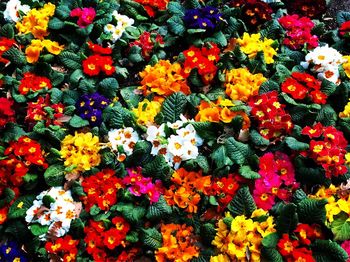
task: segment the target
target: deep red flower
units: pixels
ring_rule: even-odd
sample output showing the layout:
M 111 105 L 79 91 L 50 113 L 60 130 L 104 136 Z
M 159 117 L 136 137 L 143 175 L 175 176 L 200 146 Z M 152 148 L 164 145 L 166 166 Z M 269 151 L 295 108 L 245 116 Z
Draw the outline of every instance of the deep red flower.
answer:
M 345 35 L 345 37 L 349 37 L 350 36 L 349 32 L 350 34 L 350 19 L 349 21 L 343 22 L 339 28 L 339 34 L 344 37 Z
M 11 99 L 9 99 L 2 97 L 0 99 L 0 128 L 4 127 L 7 123 L 14 122 L 15 122 L 15 112 L 12 107 L 14 103 L 15 102 Z
M 282 2 L 286 4 L 285 5 L 289 14 L 295 14 L 295 13 L 312 18 L 316 18 L 321 16 L 325 12 L 327 8 L 325 0 L 316 0 L 318 1 L 312 0 L 282 0 Z
M 281 88 L 283 92 L 289 94 L 295 99 L 304 99 L 306 96 L 308 90 L 304 86 L 294 79 L 292 78 L 287 78 L 282 84 Z
M 0 63 L 5 63 L 5 64 L 9 62 L 10 61 L 2 57 L 3 53 L 7 51 L 15 44 L 15 40 L 6 38 L 4 37 L 0 37 Z
M 94 54 L 107 55 L 113 54 L 112 53 L 112 48 L 108 47 L 105 48 L 100 45 L 92 43 L 90 40 L 88 43 L 89 48 Z
M 288 234 L 283 234 L 282 238 L 279 241 L 277 245 L 278 250 L 281 254 L 283 256 L 288 256 L 294 253 L 296 248 L 298 245 L 299 244 L 298 241 L 290 239 Z

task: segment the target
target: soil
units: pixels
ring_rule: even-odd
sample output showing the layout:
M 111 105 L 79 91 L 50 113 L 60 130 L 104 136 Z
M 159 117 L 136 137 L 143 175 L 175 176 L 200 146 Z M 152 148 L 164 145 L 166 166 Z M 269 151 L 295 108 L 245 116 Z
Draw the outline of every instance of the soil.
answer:
M 328 10 L 324 18 L 327 23 L 331 27 L 336 27 L 336 16 L 337 12 L 342 11 L 349 11 L 350 13 L 350 0 L 331 0 L 329 6 Z M 314 0 L 316 1 L 318 0 Z

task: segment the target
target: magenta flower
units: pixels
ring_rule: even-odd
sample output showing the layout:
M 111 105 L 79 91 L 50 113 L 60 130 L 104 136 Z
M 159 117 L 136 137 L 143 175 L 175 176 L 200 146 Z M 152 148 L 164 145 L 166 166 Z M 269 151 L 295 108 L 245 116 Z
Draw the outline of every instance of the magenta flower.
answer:
M 91 7 L 87 8 L 76 8 L 71 11 L 70 14 L 71 17 L 78 17 L 78 19 L 77 23 L 79 27 L 84 28 L 92 23 L 96 15 L 95 9 Z

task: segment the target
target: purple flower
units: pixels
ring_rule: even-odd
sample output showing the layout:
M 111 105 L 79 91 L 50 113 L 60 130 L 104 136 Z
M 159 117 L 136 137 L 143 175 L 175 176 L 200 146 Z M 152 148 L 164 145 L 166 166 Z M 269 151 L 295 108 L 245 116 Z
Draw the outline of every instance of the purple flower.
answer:
M 214 30 L 216 26 L 217 25 L 223 20 L 221 14 L 219 13 L 217 8 L 211 7 L 209 6 L 207 7 L 195 9 L 191 9 L 187 10 L 184 17 L 184 21 L 186 25 L 188 28 L 199 29 L 203 29 Z
M 1 245 L 0 250 L 0 261 L 17 261 L 26 262 L 29 260 L 25 257 L 25 253 L 22 250 L 18 245 L 18 244 L 12 241 L 7 242 L 9 243 L 5 243 Z
M 97 93 L 92 93 L 94 94 L 85 94 L 80 97 L 76 104 L 77 114 L 82 118 L 89 121 L 90 125 L 94 127 L 99 126 L 102 122 L 102 113 L 103 109 L 107 107 L 110 102 L 108 99 L 101 95 Z

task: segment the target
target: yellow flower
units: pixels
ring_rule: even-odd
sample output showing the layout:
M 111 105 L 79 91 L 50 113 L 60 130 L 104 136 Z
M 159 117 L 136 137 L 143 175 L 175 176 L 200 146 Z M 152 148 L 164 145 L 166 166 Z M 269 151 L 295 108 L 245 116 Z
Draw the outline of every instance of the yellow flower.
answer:
M 346 61 L 346 62 L 342 64 L 343 70 L 344 68 L 345 73 L 349 79 L 350 77 L 350 56 L 343 56 L 343 57 Z
M 350 153 L 346 153 L 348 154 L 345 154 L 345 160 L 347 165 L 350 165 Z
M 46 3 L 41 9 L 37 9 L 35 8 L 30 10 L 23 18 L 21 22 L 17 22 L 16 25 L 17 30 L 21 33 L 26 34 L 28 33 L 32 33 L 34 37 L 38 39 L 42 39 L 50 33 L 47 30 L 50 17 L 54 16 L 55 10 L 55 5 L 51 3 Z
M 101 161 L 101 157 L 99 153 L 100 148 L 99 143 L 99 136 L 93 136 L 93 134 L 89 132 L 84 134 L 85 133 L 78 133 L 76 132 L 74 136 L 70 135 L 66 136 L 61 143 L 61 157 L 65 159 L 64 165 L 69 166 L 76 165 L 75 171 L 84 171 L 89 170 L 93 167 L 99 165 Z
M 44 47 L 51 53 L 55 55 L 58 55 L 64 48 L 65 47 L 54 41 L 48 40 L 44 40 L 42 41 L 34 38 L 29 46 L 28 45 L 25 51 L 26 57 L 28 63 L 34 63 L 38 61 L 40 54 Z
M 344 118 L 349 118 L 350 116 L 350 99 L 349 102 L 346 104 L 344 109 L 342 113 L 341 111 L 339 114 L 339 117 Z M 350 70 L 350 68 L 348 69 Z M 350 71 L 349 72 L 350 75 Z
M 226 78 L 225 82 L 226 94 L 233 100 L 240 100 L 246 102 L 249 98 L 251 96 L 257 95 L 260 86 L 266 79 L 261 73 L 255 74 L 251 74 L 247 68 L 239 68 L 237 69 L 233 69 L 227 72 L 226 73 Z
M 182 69 L 180 63 L 175 63 L 171 64 L 169 60 L 161 60 L 153 66 L 147 65 L 143 72 L 138 73 L 142 78 L 141 85 L 138 89 L 142 90 L 144 95 L 148 95 L 153 92 L 159 95 L 164 96 L 168 96 L 176 92 L 180 91 L 187 95 L 191 93 L 190 89 L 185 78 L 182 75 Z
M 153 124 L 154 122 L 154 118 L 160 111 L 161 107 L 161 103 L 160 103 L 156 101 L 150 101 L 146 99 L 143 100 L 143 101 L 138 104 L 138 107 L 133 109 L 133 111 L 135 114 L 137 118 L 137 123 L 143 125 Z
M 228 248 L 228 243 L 232 241 L 229 240 L 229 234 L 228 236 L 229 231 L 226 225 L 222 219 L 218 222 L 217 234 L 212 242 L 213 246 L 214 245 L 222 252 L 226 252 Z
M 248 33 L 244 33 L 243 38 L 241 38 L 237 39 L 238 44 L 239 44 L 242 51 L 246 54 L 247 54 L 250 59 L 255 58 L 258 52 L 263 51 L 266 64 L 270 64 L 274 63 L 274 59 L 273 58 L 277 53 L 276 49 L 273 48 L 272 45 L 274 42 L 274 40 L 265 38 L 264 39 L 263 41 L 259 39 L 261 38 L 260 33 L 256 34 L 253 34 L 249 35 Z
M 216 256 L 211 256 L 210 258 L 210 262 L 231 262 L 230 258 L 226 255 L 224 254 L 220 254 Z

